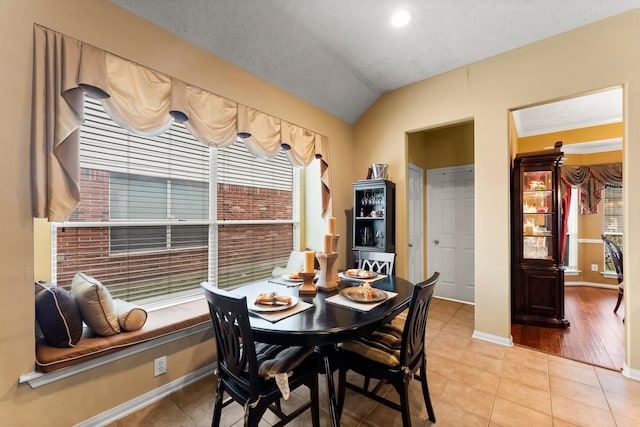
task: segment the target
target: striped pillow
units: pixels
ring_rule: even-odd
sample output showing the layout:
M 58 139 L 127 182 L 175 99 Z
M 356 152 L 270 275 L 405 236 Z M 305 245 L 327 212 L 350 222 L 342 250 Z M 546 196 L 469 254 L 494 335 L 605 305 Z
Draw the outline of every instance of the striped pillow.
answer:
M 399 365 L 400 350 L 402 338 L 402 330 L 391 324 L 386 324 L 369 335 L 358 339 L 342 343 L 342 349 L 347 351 L 352 352 L 379 363 L 389 366 L 395 366 Z
M 259 376 L 263 378 L 272 378 L 277 374 L 289 372 L 295 368 L 314 352 L 313 347 L 301 347 L 297 346 L 289 347 L 285 346 L 261 343 L 256 343 L 256 353 L 259 367 L 258 372 Z

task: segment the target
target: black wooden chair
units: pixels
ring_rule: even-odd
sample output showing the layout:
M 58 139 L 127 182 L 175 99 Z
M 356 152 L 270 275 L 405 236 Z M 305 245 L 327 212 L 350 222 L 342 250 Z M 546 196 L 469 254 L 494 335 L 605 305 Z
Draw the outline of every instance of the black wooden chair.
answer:
M 624 292 L 623 271 L 623 256 L 622 251 L 618 244 L 614 241 L 608 238 L 602 233 L 601 237 L 610 256 L 612 262 L 614 266 L 616 272 L 618 284 L 618 298 L 614 310 L 615 314 L 619 308 L 623 299 Z
M 212 425 L 216 427 L 220 425 L 222 408 L 235 401 L 244 407 L 244 426 L 257 426 L 266 410 L 271 410 L 281 421 L 274 426 L 283 426 L 311 407 L 313 427 L 319 427 L 319 412 L 318 375 L 319 361 L 312 347 L 289 347 L 255 342 L 250 326 L 246 298 L 233 295 L 226 291 L 217 289 L 206 283 L 202 284 L 208 304 L 216 337 L 218 363 L 217 372 L 218 379 Z M 288 373 L 288 387 L 292 391 L 303 385 L 309 386 L 311 399 L 289 414 L 283 413 L 280 400 L 284 396 L 273 377 L 278 374 L 284 374 L 285 379 Z M 224 391 L 232 397 L 223 402 Z
M 342 343 L 338 353 L 339 378 L 338 393 L 338 412 L 341 416 L 344 405 L 346 387 L 402 413 L 403 426 L 410 427 L 411 423 L 409 400 L 409 385 L 412 378 L 421 381 L 423 396 L 430 422 L 435 423 L 435 415 L 430 398 L 427 381 L 425 346 L 425 337 L 427 317 L 435 286 L 440 274 L 436 272 L 429 279 L 416 285 L 412 296 L 406 321 L 402 330 L 390 324 L 386 324 L 366 337 Z M 400 396 L 400 405 L 378 394 L 380 387 L 386 383 L 391 384 Z M 365 377 L 365 386 L 361 387 L 346 380 L 348 370 L 352 370 Z M 372 390 L 368 390 L 368 377 L 381 380 Z M 416 373 L 419 367 L 420 373 Z

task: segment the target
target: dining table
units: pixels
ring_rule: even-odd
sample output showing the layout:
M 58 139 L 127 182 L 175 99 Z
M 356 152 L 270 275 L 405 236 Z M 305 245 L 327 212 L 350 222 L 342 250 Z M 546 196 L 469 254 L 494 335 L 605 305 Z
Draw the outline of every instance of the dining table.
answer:
M 321 369 L 326 375 L 328 402 L 332 426 L 339 426 L 336 396 L 333 378 L 335 347 L 341 342 L 365 336 L 382 325 L 390 321 L 409 306 L 414 286 L 410 281 L 391 275 L 378 275 L 368 282 L 376 295 L 385 295 L 384 299 L 370 303 L 351 300 L 353 288 L 362 286 L 365 281 L 347 277 L 341 274 L 337 289 L 329 292 L 320 290 L 314 295 L 300 295 L 298 291 L 299 287 L 295 282 L 291 283 L 280 280 L 265 280 L 245 285 L 231 290 L 236 294 L 246 296 L 250 314 L 250 323 L 255 341 L 292 346 L 314 346 L 321 356 L 322 364 Z M 257 295 L 265 293 L 294 297 L 295 306 L 275 313 L 263 312 L 253 304 Z

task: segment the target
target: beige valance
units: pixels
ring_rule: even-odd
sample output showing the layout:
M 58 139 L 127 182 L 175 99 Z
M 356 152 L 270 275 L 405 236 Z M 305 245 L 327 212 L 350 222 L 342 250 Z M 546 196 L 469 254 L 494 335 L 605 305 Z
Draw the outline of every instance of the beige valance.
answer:
M 261 158 L 273 158 L 282 148 L 294 167 L 306 167 L 316 158 L 322 158 L 323 216 L 327 215 L 330 203 L 327 145 L 326 137 L 255 109 L 206 91 L 43 27 L 34 26 L 34 61 L 32 127 L 33 209 L 35 217 L 45 217 L 52 221 L 64 221 L 80 202 L 79 179 L 79 129 L 83 119 L 83 97 L 85 93 L 100 100 L 104 108 L 117 124 L 133 133 L 149 136 L 163 134 L 174 121 L 184 122 L 187 129 L 201 143 L 218 148 L 228 146 L 238 139 L 243 141 L 250 153 Z

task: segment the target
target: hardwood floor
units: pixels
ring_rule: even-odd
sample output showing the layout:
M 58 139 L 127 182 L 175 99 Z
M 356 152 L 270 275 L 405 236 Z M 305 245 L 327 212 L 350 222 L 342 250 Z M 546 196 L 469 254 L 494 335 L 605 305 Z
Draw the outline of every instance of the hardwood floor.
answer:
M 567 358 L 618 371 L 622 369 L 624 358 L 624 310 L 622 305 L 616 314 L 612 312 L 617 299 L 617 290 L 583 286 L 567 286 L 565 290 L 565 315 L 571 324 L 569 328 L 561 329 L 519 325 L 513 324 L 511 328 L 514 344 L 528 347 Z

